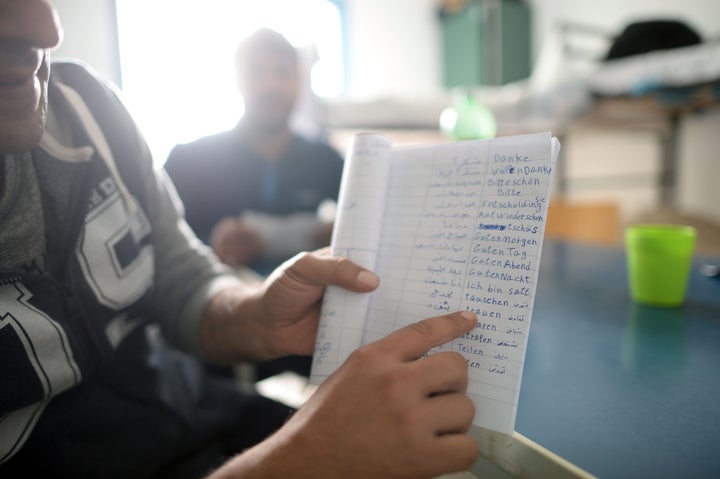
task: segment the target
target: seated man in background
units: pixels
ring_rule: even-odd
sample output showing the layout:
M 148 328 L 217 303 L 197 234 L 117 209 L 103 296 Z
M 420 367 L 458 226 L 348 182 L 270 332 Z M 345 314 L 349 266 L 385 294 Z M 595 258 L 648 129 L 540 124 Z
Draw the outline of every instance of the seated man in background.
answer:
M 322 200 L 337 200 L 343 165 L 341 157 L 326 144 L 305 139 L 290 130 L 289 123 L 298 95 L 300 68 L 298 52 L 281 34 L 268 29 L 260 29 L 244 40 L 238 47 L 235 59 L 237 82 L 245 104 L 245 114 L 234 129 L 175 147 L 171 152 L 165 166 L 185 207 L 187 222 L 201 239 L 210 245 L 223 262 L 235 268 L 248 266 L 262 275 L 267 274 L 284 261 L 300 251 L 316 249 L 329 244 L 332 223 L 318 220 L 317 211 Z M 254 370 L 254 379 L 261 379 L 289 370 L 305 376 L 309 374 L 311 359 L 307 357 L 290 357 L 257 364 Z
M 309 354 L 313 349 L 320 303 L 326 285 L 333 284 L 358 292 L 372 291 L 379 278 L 346 259 L 308 252 L 286 263 L 261 284 L 245 284 L 223 267 L 184 223 L 170 185 L 153 167 L 147 148 L 128 113 L 111 89 L 79 64 L 55 63 L 50 74 L 49 50 L 60 42 L 61 31 L 55 11 L 46 0 L 0 0 L 0 358 L 0 477 L 121 478 L 198 479 L 213 470 L 211 478 L 361 478 L 425 478 L 468 468 L 478 455 L 476 442 L 467 434 L 475 411 L 467 394 L 467 364 L 460 354 L 444 352 L 423 358 L 427 351 L 472 329 L 478 318 L 465 311 L 418 322 L 354 353 L 290 419 L 288 409 L 254 394 L 240 391 L 232 381 L 208 376 L 195 357 L 226 363 L 244 359 L 267 359 L 291 353 Z M 165 340 L 186 351 L 171 349 Z
M 171 152 L 165 166 L 186 208 L 186 219 L 197 235 L 212 247 L 224 262 L 234 267 L 248 265 L 265 275 L 281 262 L 300 251 L 315 249 L 329 244 L 331 224 L 317 220 L 318 206 L 325 200 L 337 200 L 343 165 L 341 157 L 327 144 L 307 140 L 291 131 L 289 121 L 297 99 L 300 77 L 298 52 L 281 34 L 262 28 L 244 40 L 238 48 L 235 60 L 238 86 L 244 98 L 245 114 L 234 129 L 175 147 Z

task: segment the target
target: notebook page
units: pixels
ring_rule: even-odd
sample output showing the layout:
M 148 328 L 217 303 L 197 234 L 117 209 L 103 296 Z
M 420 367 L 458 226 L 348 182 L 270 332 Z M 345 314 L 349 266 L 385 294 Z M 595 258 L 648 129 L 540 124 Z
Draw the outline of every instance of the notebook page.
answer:
M 332 239 L 332 253 L 337 256 L 345 257 L 366 268 L 375 271 L 390 168 L 391 141 L 382 135 L 366 133 L 355 136 L 346 156 Z M 334 371 L 347 357 L 350 353 L 361 345 L 370 295 L 350 292 L 330 285 L 326 290 L 323 301 L 310 379 L 310 384 L 318 384 Z
M 392 183 L 388 193 L 377 270 L 382 283 L 372 295 L 363 342 L 374 341 L 403 326 L 425 318 L 465 309 L 474 311 L 479 316 L 476 328 L 453 342 L 435 349 L 458 351 L 468 361 L 470 380 L 468 391 L 476 406 L 475 425 L 508 433 L 513 430 L 540 258 L 551 175 L 557 155 L 557 142 L 547 133 L 416 148 L 394 150 L 391 173 Z

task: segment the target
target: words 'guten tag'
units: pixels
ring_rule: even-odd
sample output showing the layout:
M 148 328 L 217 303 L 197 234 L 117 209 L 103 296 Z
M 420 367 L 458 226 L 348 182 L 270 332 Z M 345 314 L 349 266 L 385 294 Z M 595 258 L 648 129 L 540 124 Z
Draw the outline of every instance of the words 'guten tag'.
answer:
M 386 136 L 370 133 L 357 135 L 347 153 L 332 241 L 333 254 L 348 258 L 380 275 L 380 287 L 370 294 L 355 293 L 329 286 L 324 296 L 310 382 L 317 385 L 334 372 L 353 350 L 419 320 L 460 310 L 472 310 L 478 317 L 476 328 L 460 337 L 429 352 L 455 351 L 465 356 L 469 371 L 468 393 L 476 406 L 476 426 L 508 433 L 513 432 L 535 293 L 552 176 L 560 146 L 550 132 L 426 146 L 394 148 Z

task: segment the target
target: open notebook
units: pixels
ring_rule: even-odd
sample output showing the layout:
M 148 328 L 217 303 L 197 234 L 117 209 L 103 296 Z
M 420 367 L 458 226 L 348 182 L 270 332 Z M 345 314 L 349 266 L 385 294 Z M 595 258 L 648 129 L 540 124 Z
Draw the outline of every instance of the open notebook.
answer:
M 475 425 L 507 433 L 513 431 L 535 291 L 552 174 L 559 149 L 558 140 L 546 133 L 416 147 L 394 148 L 387 137 L 369 132 L 356 136 L 346 158 L 331 250 L 377 273 L 382 283 L 372 294 L 358 294 L 329 286 L 324 297 L 310 382 L 318 385 L 338 367 L 355 348 L 382 337 L 399 328 L 425 318 L 465 309 L 474 311 L 478 316 L 477 328 L 436 350 L 454 350 L 464 355 L 469 367 L 470 383 L 467 391 L 476 405 Z

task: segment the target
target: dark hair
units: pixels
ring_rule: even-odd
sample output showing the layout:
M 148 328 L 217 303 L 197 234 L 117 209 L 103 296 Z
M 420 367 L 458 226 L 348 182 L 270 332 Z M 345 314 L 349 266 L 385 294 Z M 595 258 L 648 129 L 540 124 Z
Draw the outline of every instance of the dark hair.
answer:
M 298 62 L 298 55 L 297 51 L 287 39 L 281 34 L 269 28 L 261 28 L 250 35 L 241 42 L 236 50 L 235 59 L 235 64 L 236 68 L 240 68 L 248 57 L 255 52 L 268 52 L 285 55 L 294 62 Z
M 605 59 L 610 60 L 658 50 L 664 50 L 698 44 L 702 42 L 700 35 L 686 24 L 675 20 L 654 20 L 630 23 L 614 41 Z

